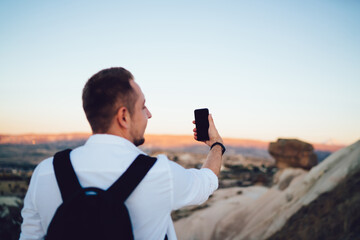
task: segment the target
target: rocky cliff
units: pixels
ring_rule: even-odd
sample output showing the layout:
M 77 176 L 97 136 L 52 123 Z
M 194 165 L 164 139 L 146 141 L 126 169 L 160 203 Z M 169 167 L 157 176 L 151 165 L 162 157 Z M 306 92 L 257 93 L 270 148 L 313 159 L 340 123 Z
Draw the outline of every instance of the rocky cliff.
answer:
M 299 168 L 286 168 L 277 173 L 275 185 L 268 189 L 260 187 L 222 189 L 216 192 L 212 198 L 205 206 L 188 217 L 175 222 L 175 226 L 179 239 L 297 239 L 360 239 L 360 193 L 358 189 L 360 185 L 360 141 L 334 153 L 318 165 L 312 168 L 309 172 Z

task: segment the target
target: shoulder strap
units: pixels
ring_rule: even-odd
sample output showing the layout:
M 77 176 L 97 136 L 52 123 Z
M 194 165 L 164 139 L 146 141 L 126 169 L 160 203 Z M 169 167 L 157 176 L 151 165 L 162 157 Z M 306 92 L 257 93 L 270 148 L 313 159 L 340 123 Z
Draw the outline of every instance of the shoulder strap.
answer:
M 113 194 L 117 199 L 121 201 L 125 201 L 128 197 L 142 180 L 150 169 L 155 163 L 157 159 L 146 155 L 140 154 L 133 162 L 125 172 L 125 173 L 121 175 L 107 191 Z
M 56 178 L 61 194 L 63 201 L 67 200 L 73 193 L 78 191 L 82 189 L 82 188 L 77 177 L 70 160 L 70 155 L 71 149 L 68 149 L 58 152 L 54 155 L 53 165 Z

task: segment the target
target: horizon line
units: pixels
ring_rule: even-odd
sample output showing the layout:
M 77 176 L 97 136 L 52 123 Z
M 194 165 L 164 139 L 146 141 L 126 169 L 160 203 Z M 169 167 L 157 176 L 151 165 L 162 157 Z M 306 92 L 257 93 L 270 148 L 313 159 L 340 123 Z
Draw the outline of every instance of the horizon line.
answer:
M 298 137 L 277 137 L 276 139 L 272 140 L 258 139 L 250 138 L 228 137 L 222 137 L 223 139 L 232 140 L 241 140 L 254 141 L 266 143 L 274 142 L 278 140 L 279 139 L 295 139 L 313 144 L 319 145 L 338 146 L 347 146 L 353 144 L 351 143 L 347 144 L 345 143 L 341 143 L 329 144 L 320 142 L 316 142 L 304 140 Z M 33 135 L 38 136 L 61 135 L 86 135 L 90 136 L 94 134 L 90 132 L 64 132 L 42 133 L 33 133 L 29 132 L 31 133 L 0 133 L 0 137 L 3 136 L 12 136 L 16 137 L 25 136 L 29 136 Z M 175 136 L 189 137 L 193 138 L 193 135 L 187 134 L 181 134 L 161 133 L 145 133 L 144 136 L 172 136 L 177 137 Z

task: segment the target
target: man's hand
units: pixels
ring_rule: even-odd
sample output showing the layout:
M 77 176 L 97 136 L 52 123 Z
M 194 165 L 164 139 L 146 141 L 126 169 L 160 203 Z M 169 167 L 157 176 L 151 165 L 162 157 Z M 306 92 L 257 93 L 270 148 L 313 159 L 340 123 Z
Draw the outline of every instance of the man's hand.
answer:
M 209 140 L 203 142 L 209 146 L 216 142 L 219 142 L 223 144 L 223 141 L 216 128 L 211 114 L 208 115 L 209 127 L 208 131 L 209 139 Z M 193 129 L 194 135 L 194 139 L 197 140 L 197 129 L 195 128 Z M 194 119 L 193 124 L 195 124 L 195 120 Z
M 209 153 L 207 157 L 207 158 L 202 166 L 202 168 L 207 168 L 213 171 L 217 176 L 219 175 L 222 162 L 222 150 L 221 146 L 217 145 L 212 148 L 212 149 Z M 219 142 L 223 144 L 223 141 L 216 128 L 211 114 L 210 113 L 208 117 L 209 123 L 209 127 L 208 132 L 209 136 L 209 140 L 203 142 L 206 144 L 210 147 L 216 142 Z M 193 129 L 194 135 L 194 139 L 197 140 L 197 132 L 196 128 Z M 195 124 L 195 121 L 192 122 Z

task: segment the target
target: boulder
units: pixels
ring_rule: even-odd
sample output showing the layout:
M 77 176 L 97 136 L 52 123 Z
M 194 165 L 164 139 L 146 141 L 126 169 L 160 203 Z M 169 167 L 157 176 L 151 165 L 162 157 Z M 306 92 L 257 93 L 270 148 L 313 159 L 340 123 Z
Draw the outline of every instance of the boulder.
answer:
M 289 167 L 298 168 L 310 169 L 318 163 L 316 154 L 314 153 L 314 149 L 312 145 L 308 143 L 295 139 L 278 139 L 277 142 L 271 142 L 269 146 L 269 153 L 274 157 L 276 162 L 276 166 L 281 169 Z

